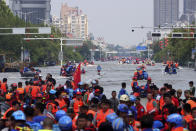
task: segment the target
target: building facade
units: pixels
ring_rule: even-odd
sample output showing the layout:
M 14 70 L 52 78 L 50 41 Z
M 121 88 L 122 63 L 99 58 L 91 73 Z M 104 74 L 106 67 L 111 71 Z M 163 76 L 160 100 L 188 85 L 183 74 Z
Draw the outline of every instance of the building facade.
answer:
M 179 19 L 179 0 L 154 0 L 154 27 L 165 26 L 171 26 L 175 24 L 176 24 L 176 23 Z
M 88 22 L 87 15 L 83 14 L 81 10 L 77 7 L 70 7 L 66 4 L 63 4 L 61 8 L 60 17 L 61 18 L 63 22 L 62 25 L 63 25 L 62 28 L 62 33 L 67 34 L 65 35 L 71 38 L 80 38 L 87 39 L 88 37 Z
M 193 23 L 195 20 L 195 15 L 194 15 L 196 12 L 196 0 L 184 0 L 184 7 L 183 12 L 182 19 L 188 21 L 186 22 Z
M 50 23 L 50 16 L 51 6 L 50 4 L 51 0 L 9 0 L 9 6 L 12 11 L 15 14 L 13 15 L 17 15 L 21 18 L 26 22 L 29 22 L 33 24 L 39 24 L 43 23 L 47 24 Z

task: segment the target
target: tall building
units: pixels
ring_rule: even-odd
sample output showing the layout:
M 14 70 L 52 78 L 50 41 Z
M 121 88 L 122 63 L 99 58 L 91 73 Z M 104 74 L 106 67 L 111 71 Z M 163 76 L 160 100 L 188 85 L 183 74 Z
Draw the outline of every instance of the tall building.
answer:
M 179 19 L 179 0 L 154 0 L 154 27 L 165 26 L 170 26 L 176 24 L 176 23 Z
M 77 7 L 70 7 L 66 4 L 63 4 L 61 8 L 60 17 L 63 22 L 62 27 L 62 33 L 66 34 L 69 37 L 76 38 L 80 38 L 87 39 L 88 37 L 88 22 L 87 15 L 83 14 L 81 10 Z
M 184 0 L 184 5 L 183 14 L 181 18 L 182 20 L 186 20 L 187 22 L 192 23 L 195 21 L 194 13 L 196 12 L 196 0 Z
M 13 15 L 17 15 L 21 18 L 27 22 L 31 22 L 33 24 L 39 24 L 43 23 L 48 24 L 50 21 L 50 14 L 51 8 L 50 1 L 52 0 L 9 0 L 9 6 L 12 11 L 15 14 Z

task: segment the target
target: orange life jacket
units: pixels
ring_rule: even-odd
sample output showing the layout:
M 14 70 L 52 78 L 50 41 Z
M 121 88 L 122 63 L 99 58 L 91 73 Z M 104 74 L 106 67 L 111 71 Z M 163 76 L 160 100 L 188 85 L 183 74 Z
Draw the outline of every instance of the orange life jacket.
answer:
M 77 121 L 79 115 L 77 114 L 76 114 L 72 121 L 72 125 L 73 129 L 77 129 L 76 121 Z
M 159 101 L 159 107 L 161 111 L 162 109 L 165 104 L 163 96 L 162 95 Z
M 93 116 L 94 117 L 96 113 L 96 112 L 92 110 L 88 110 L 87 114 L 92 114 Z
M 187 123 L 191 122 L 193 119 L 192 115 L 187 115 L 182 118 L 187 122 L 185 123 Z
M 17 88 L 16 90 L 18 94 L 24 94 L 24 88 Z
M 153 99 L 149 101 L 148 101 L 146 105 L 147 113 L 151 112 L 155 107 L 153 106 L 153 102 L 157 102 L 155 101 L 157 100 Z
M 57 104 L 52 103 L 48 103 L 46 106 L 47 111 L 50 104 L 52 106 L 52 110 L 51 113 L 55 114 L 58 110 L 57 106 L 55 105 Z
M 75 113 L 78 113 L 79 112 L 79 108 L 84 105 L 82 100 L 80 100 L 74 99 L 74 103 L 73 108 Z
M 172 130 L 170 131 L 184 131 L 184 128 L 182 127 L 178 127 L 176 128 L 172 128 Z M 188 131 L 188 130 L 187 129 L 187 131 Z
M 28 93 L 29 91 L 30 85 L 27 85 L 25 88 L 25 92 Z
M 31 94 L 33 98 L 36 98 L 37 94 L 38 92 L 39 94 L 39 87 L 37 86 L 33 86 L 31 87 L 32 89 Z
M 8 112 L 12 110 L 15 111 L 17 111 L 12 107 L 10 107 L 4 114 L 2 118 L 3 119 L 7 119 L 6 116 Z
M 129 124 L 133 127 L 134 131 L 139 131 L 140 129 L 139 130 L 140 122 L 135 120 L 134 121 L 134 122 Z
M 96 115 L 96 126 L 99 127 L 101 123 L 106 121 L 106 117 L 109 113 L 110 114 L 114 112 L 112 109 L 109 109 L 105 112 L 104 113 L 102 109 L 98 111 Z
M 1 89 L 5 94 L 7 91 L 7 83 L 2 83 L 1 85 Z
M 192 110 L 195 106 L 196 108 L 196 102 L 192 100 L 188 100 L 187 103 L 190 104 Z
M 67 108 L 63 108 L 63 109 L 61 108 L 67 104 L 65 102 L 63 98 L 62 100 L 59 99 L 54 100 L 58 103 L 60 108 L 66 112 L 67 112 Z

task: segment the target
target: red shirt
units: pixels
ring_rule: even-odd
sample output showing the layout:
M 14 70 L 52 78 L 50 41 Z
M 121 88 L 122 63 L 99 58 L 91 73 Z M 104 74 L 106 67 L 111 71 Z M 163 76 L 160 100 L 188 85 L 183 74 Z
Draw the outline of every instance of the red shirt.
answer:
M 142 118 L 142 115 L 143 117 L 146 113 L 145 108 L 140 104 L 136 106 L 137 112 L 137 120 L 141 120 L 139 119 Z
M 175 106 L 178 107 L 179 106 L 179 102 L 177 98 L 176 97 L 172 97 L 172 101 L 173 101 Z

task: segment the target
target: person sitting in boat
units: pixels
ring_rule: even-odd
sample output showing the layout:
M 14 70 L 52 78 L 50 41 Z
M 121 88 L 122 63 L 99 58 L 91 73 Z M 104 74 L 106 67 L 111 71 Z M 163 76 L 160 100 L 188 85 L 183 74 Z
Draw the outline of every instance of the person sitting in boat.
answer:
M 27 67 L 24 67 L 23 71 L 24 73 L 29 71 L 31 70 Z
M 168 64 L 165 68 L 165 72 L 168 73 L 169 73 L 169 66 Z
M 100 74 L 100 73 L 102 69 L 100 65 L 99 66 L 98 64 L 97 69 L 98 74 Z
M 137 77 L 133 77 L 132 80 L 133 80 L 131 84 L 131 85 L 133 92 L 137 92 L 139 88 L 138 87 Z

